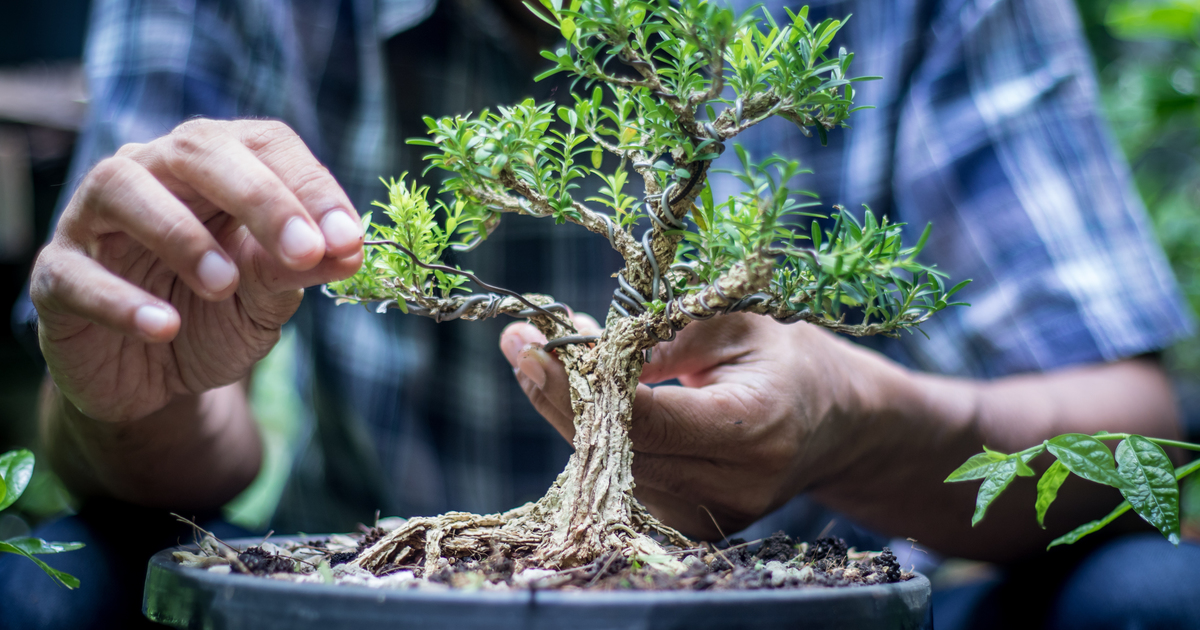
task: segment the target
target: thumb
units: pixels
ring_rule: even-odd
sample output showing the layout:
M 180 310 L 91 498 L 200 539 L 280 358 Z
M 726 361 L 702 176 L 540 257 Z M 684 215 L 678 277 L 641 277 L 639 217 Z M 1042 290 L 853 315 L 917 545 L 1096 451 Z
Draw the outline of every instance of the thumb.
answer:
M 662 343 L 654 347 L 651 362 L 645 365 L 640 379 L 641 383 L 656 383 L 671 379 L 679 379 L 685 386 L 698 387 L 710 384 L 714 379 L 712 372 L 715 368 L 736 360 L 751 351 L 750 338 L 760 317 L 749 314 L 732 314 L 692 323 L 679 333 L 674 341 Z

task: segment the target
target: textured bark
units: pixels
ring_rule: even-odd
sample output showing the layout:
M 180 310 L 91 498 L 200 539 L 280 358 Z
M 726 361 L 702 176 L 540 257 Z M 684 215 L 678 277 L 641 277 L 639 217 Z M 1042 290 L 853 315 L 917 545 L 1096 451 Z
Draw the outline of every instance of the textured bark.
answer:
M 631 425 L 633 400 L 643 364 L 642 350 L 652 343 L 643 318 L 616 318 L 595 347 L 567 346 L 555 350 L 567 369 L 576 430 L 573 453 L 566 468 L 542 499 L 501 514 L 481 515 L 454 512 L 427 518 L 414 518 L 365 551 L 354 563 L 379 575 L 400 566 L 420 565 L 427 573 L 437 568 L 442 557 L 483 557 L 498 553 L 518 558 L 518 565 L 565 569 L 590 563 L 615 550 L 630 555 L 661 555 L 666 550 L 648 534 L 657 533 L 676 546 L 690 546 L 684 536 L 658 522 L 633 497 Z M 532 319 L 548 336 L 565 333 L 546 317 L 539 316 Z M 655 565 L 665 571 L 682 571 L 683 565 L 675 560 Z
M 576 432 L 573 453 L 564 472 L 541 503 L 552 526 L 550 536 L 537 550 L 537 557 L 546 565 L 571 566 L 588 562 L 611 549 L 622 546 L 622 540 L 632 534 L 632 444 L 628 436 L 637 381 L 642 368 L 642 355 L 632 329 L 633 320 L 622 320 L 609 328 L 599 344 L 586 352 L 568 368 Z

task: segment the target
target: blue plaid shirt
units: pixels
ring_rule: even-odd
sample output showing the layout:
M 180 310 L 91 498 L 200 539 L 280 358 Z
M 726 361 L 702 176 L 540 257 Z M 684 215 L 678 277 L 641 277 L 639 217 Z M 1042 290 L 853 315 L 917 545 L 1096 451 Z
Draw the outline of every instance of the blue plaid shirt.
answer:
M 935 225 L 924 258 L 954 277 L 976 280 L 958 296 L 974 306 L 945 311 L 924 326 L 926 334 L 872 342 L 886 354 L 919 369 L 982 378 L 1112 360 L 1160 350 L 1189 331 L 1189 315 L 1154 239 L 1125 164 L 1101 118 L 1091 61 L 1070 0 L 815 0 L 813 17 L 853 15 L 837 43 L 855 52 L 854 73 L 886 77 L 860 86 L 856 102 L 875 106 L 852 117 L 853 129 L 831 134 L 830 147 L 821 148 L 783 120 L 770 121 L 738 138 L 753 154 L 797 157 L 817 171 L 808 183 L 827 202 L 870 207 L 917 228 Z M 73 180 L 124 143 L 149 141 L 191 116 L 279 118 L 294 127 L 363 209 L 382 192 L 376 177 L 422 169 L 395 139 L 423 132 L 415 114 L 448 115 L 532 95 L 548 99 L 557 87 L 529 82 L 535 68 L 507 26 L 502 7 L 481 0 L 401 0 L 101 0 L 96 3 L 87 54 L 92 116 L 78 148 Z M 311 293 L 295 320 L 308 358 L 296 370 L 310 409 L 303 448 L 275 524 L 281 529 L 344 530 L 374 513 L 421 514 L 448 509 L 499 510 L 542 495 L 569 452 L 525 402 L 495 344 L 501 322 L 445 324 L 339 306 Z M 603 314 L 619 262 L 603 240 L 578 229 L 514 217 L 482 248 L 460 262 L 513 289 L 546 291 L 580 310 Z

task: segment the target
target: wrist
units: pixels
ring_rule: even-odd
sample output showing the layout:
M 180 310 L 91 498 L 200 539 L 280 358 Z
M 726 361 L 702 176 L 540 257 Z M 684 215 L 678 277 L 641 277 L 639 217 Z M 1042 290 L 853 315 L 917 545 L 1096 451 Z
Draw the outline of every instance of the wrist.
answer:
M 977 442 L 980 392 L 973 382 L 924 373 L 909 369 L 874 351 L 843 340 L 837 340 L 848 347 L 845 375 L 838 376 L 846 383 L 846 402 L 838 415 L 824 423 L 834 436 L 838 458 L 809 489 L 820 495 L 854 496 L 872 492 L 882 477 L 903 476 L 905 470 L 921 467 L 912 460 L 914 453 L 937 453 L 945 450 L 954 451 L 963 443 Z
M 140 505 L 192 509 L 216 508 L 233 497 L 254 479 L 261 462 L 261 440 L 240 383 L 198 394 L 178 395 L 160 410 L 145 417 L 117 422 L 91 418 L 80 410 L 47 377 L 43 392 L 42 435 L 53 466 L 73 493 L 85 497 L 110 497 Z

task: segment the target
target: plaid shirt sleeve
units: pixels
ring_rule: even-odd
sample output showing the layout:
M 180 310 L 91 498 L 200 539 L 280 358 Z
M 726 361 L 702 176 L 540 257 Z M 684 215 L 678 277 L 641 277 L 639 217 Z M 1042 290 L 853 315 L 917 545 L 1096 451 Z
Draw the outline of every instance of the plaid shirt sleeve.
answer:
M 955 277 L 975 280 L 959 297 L 973 306 L 941 313 L 926 329 L 931 341 L 914 336 L 902 344 L 920 366 L 952 375 L 993 376 L 1113 360 L 1159 350 L 1189 332 L 1190 321 L 1172 274 L 1150 231 L 1129 172 L 1102 119 L 1092 67 L 1074 5 L 1067 0 L 1000 0 L 991 2 L 951 2 L 933 15 L 923 58 L 913 73 L 906 99 L 900 100 L 893 181 L 896 216 L 918 228 L 931 221 L 935 232 L 926 249 L 926 258 Z

